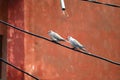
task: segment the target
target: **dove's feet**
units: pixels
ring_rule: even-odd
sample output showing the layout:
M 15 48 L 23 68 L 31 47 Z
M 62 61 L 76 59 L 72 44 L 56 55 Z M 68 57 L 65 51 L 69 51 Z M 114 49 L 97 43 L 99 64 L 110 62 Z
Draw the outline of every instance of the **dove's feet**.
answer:
M 71 48 L 74 50 L 77 50 L 77 48 L 75 47 Z
M 59 42 L 52 40 L 52 42 L 57 43 Z

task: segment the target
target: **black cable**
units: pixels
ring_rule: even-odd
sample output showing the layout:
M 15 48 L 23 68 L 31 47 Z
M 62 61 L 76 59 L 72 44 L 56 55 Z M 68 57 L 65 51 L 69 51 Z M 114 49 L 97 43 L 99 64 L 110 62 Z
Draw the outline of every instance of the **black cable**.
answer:
M 74 50 L 74 51 L 82 53 L 96 58 L 106 61 L 113 64 L 118 65 L 120 66 L 120 63 L 118 62 L 113 61 L 103 57 L 101 57 L 97 55 L 85 52 L 79 51 L 80 50 L 75 50 L 74 49 L 62 44 L 58 43 L 56 43 L 42 36 L 29 32 L 17 27 L 10 24 L 4 21 L 0 20 L 0 23 L 4 24 L 18 30 L 27 34 L 40 38 L 48 41 L 59 45 L 69 49 L 72 50 Z
M 85 1 L 93 3 L 100 4 L 113 7 L 120 8 L 120 5 L 112 4 L 106 3 L 95 1 L 83 0 L 81 1 Z
M 10 66 L 16 69 L 29 76 L 35 79 L 35 80 L 39 80 L 39 79 L 32 75 L 28 73 L 17 67 L 8 62 L 1 58 L 0 57 L 0 62 L 1 60 L 4 64 L 5 63 Z

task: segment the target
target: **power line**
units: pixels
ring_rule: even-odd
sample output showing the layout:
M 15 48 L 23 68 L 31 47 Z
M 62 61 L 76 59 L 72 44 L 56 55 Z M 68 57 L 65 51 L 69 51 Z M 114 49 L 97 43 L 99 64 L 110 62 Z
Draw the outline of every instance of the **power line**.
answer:
M 113 7 L 120 8 L 120 5 L 112 4 L 106 3 L 95 1 L 83 0 L 82 1 L 92 2 L 90 3 L 100 4 Z
M 103 60 L 110 63 L 120 66 L 120 63 L 118 62 L 116 62 L 106 58 L 93 54 L 85 52 L 84 52 L 77 50 L 74 49 L 62 44 L 51 41 L 51 40 L 39 35 L 32 33 L 17 27 L 2 20 L 0 20 L 0 24 L 1 23 L 8 26 L 13 28 L 22 32 L 33 36 L 36 37 L 43 39 L 56 44 L 60 46 L 64 47 L 71 50 L 85 54 L 96 58 L 99 59 Z
M 35 80 L 39 80 L 39 79 L 32 75 L 28 73 L 17 67 L 8 62 L 1 58 L 0 57 L 0 61 L 16 69 L 29 76 L 35 79 Z

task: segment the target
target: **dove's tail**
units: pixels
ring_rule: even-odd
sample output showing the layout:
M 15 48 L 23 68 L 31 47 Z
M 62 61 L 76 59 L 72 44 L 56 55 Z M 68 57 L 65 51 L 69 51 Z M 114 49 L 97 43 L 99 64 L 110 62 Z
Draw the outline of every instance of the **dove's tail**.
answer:
M 67 40 L 61 39 L 58 41 L 65 41 Z
M 60 41 L 62 41 L 69 42 L 69 41 L 65 39 L 61 39 Z
M 69 41 L 68 40 L 64 40 L 64 41 L 69 43 Z
M 89 53 L 89 51 L 84 47 L 83 47 L 80 49 L 87 53 Z

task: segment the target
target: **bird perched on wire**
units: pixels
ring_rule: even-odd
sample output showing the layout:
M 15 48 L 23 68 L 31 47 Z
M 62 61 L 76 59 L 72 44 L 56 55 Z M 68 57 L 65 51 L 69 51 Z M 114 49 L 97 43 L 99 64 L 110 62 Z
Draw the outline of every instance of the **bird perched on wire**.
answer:
M 48 32 L 48 33 L 52 41 L 56 42 L 63 41 L 67 41 L 65 39 L 60 36 L 60 35 L 55 32 L 51 30 L 49 31 Z
M 79 49 L 84 51 L 87 52 L 88 52 L 82 44 L 72 37 L 70 36 L 68 36 L 68 40 L 69 42 L 73 47 L 75 49 L 79 48 Z
M 95 0 L 87 0 L 90 1 L 97 1 Z

